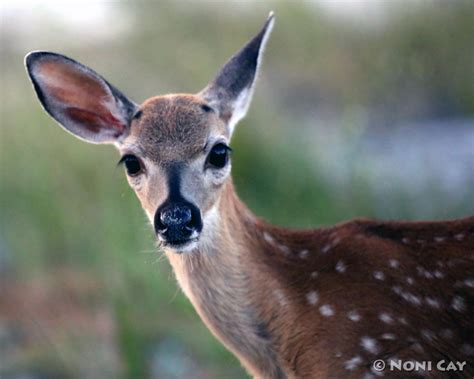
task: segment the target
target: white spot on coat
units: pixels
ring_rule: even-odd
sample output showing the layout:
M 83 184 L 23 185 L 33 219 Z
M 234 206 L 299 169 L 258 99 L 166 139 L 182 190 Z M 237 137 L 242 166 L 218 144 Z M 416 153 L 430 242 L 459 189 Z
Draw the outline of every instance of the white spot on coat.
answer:
M 460 233 L 458 235 L 457 233 L 454 237 L 456 240 L 461 241 L 464 239 L 464 234 Z
M 290 250 L 288 246 L 281 244 L 277 243 L 276 246 L 282 251 L 284 255 L 288 255 L 290 254 Z
M 391 333 L 385 333 L 381 335 L 381 338 L 385 340 L 395 340 L 396 338 L 395 334 Z
M 438 309 L 441 307 L 440 301 L 434 298 L 430 297 L 426 296 L 428 297 L 425 297 L 425 300 L 428 305 L 433 308 Z
M 338 235 L 334 235 L 332 236 L 333 238 L 332 246 L 334 247 L 339 244 L 340 240 L 341 240 L 340 237 L 336 236 Z
M 474 278 L 469 278 L 464 280 L 464 285 L 471 288 L 474 288 Z
M 404 292 L 400 286 L 393 286 L 392 289 L 395 293 L 399 295 L 405 300 L 409 302 L 414 305 L 421 305 L 421 301 L 419 297 L 409 292 Z
M 310 305 L 315 305 L 317 302 L 319 298 L 319 297 L 316 291 L 310 291 L 306 296 L 307 300 Z
M 408 323 L 406 319 L 407 318 L 401 317 L 399 318 L 398 319 L 398 320 L 401 324 L 406 325 L 408 325 Z
M 334 315 L 334 311 L 332 307 L 329 305 L 325 304 L 320 307 L 319 310 L 322 315 L 326 317 L 329 317 Z
M 399 286 L 393 286 L 392 288 L 393 292 L 394 292 L 399 295 L 403 294 L 401 293 L 403 292 L 401 287 Z
M 274 295 L 275 296 L 277 300 L 281 307 L 282 306 L 286 306 L 288 303 L 288 301 L 285 295 L 282 290 L 281 290 L 278 289 L 273 291 Z
M 362 362 L 362 358 L 360 356 L 356 356 L 344 362 L 344 366 L 346 370 L 353 370 L 357 368 Z
M 272 235 L 270 235 L 267 231 L 263 232 L 263 236 L 266 242 L 277 247 L 278 249 L 282 251 L 284 255 L 286 255 L 290 254 L 290 249 L 286 246 L 277 242 Z
M 423 276 L 429 279 L 431 279 L 433 278 L 433 274 L 428 271 L 422 267 L 421 266 L 417 266 L 416 268 L 419 276 Z
M 421 305 L 421 299 L 417 296 L 411 293 L 407 292 L 402 292 L 401 296 L 402 296 L 403 299 L 414 305 Z
M 266 242 L 268 242 L 270 244 L 274 244 L 274 239 L 269 233 L 265 232 L 264 231 L 263 236 Z
M 433 274 L 436 278 L 440 279 L 444 278 L 445 274 L 438 270 L 435 270 L 433 273 Z
M 452 301 L 451 305 L 453 309 L 459 312 L 463 312 L 464 311 L 466 306 L 463 298 L 459 296 L 455 296 Z
M 381 281 L 385 279 L 385 276 L 383 272 L 379 271 L 374 271 L 373 274 L 374 278 L 378 280 L 382 280 Z
M 298 255 L 301 259 L 306 259 L 308 255 L 309 251 L 305 249 L 306 250 L 301 250 Z
M 429 279 L 432 279 L 434 276 L 431 272 L 427 271 L 425 271 L 424 274 L 425 277 Z
M 429 341 L 433 340 L 434 336 L 434 333 L 432 331 L 425 329 L 424 328 L 421 332 L 421 334 L 424 339 Z
M 350 320 L 354 322 L 357 322 L 361 320 L 361 316 L 357 311 L 353 310 L 353 311 L 348 312 L 347 316 L 349 319 Z
M 362 378 L 363 379 L 373 379 L 376 377 L 371 373 L 367 372 L 366 374 L 365 372 Z M 380 376 L 383 376 L 383 372 L 382 375 Z
M 326 253 L 329 252 L 330 248 L 331 250 L 331 245 L 332 244 L 328 243 L 326 245 L 325 244 L 321 250 L 322 253 Z
M 373 354 L 377 354 L 379 352 L 379 348 L 375 339 L 366 336 L 361 338 L 360 345 L 367 351 Z
M 384 322 L 388 324 L 392 324 L 394 320 L 393 320 L 392 316 L 391 316 L 387 313 L 382 313 L 379 315 L 379 319 Z
M 338 261 L 335 268 L 337 272 L 342 273 L 344 273 L 346 270 L 346 266 L 343 261 L 339 260 L 341 261 Z
M 419 297 L 409 292 L 404 292 L 400 286 L 393 286 L 392 289 L 397 295 L 399 295 L 405 300 L 414 305 L 420 305 L 421 303 L 421 301 Z
M 389 265 L 391 268 L 395 268 L 395 269 L 399 267 L 399 261 L 395 259 L 390 259 L 389 261 Z

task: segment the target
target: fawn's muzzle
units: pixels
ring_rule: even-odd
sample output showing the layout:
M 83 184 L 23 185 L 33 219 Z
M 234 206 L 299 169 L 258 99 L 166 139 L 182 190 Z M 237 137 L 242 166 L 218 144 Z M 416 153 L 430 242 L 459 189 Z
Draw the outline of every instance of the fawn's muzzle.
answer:
M 161 241 L 168 245 L 181 245 L 196 239 L 202 228 L 202 222 L 199 209 L 194 205 L 188 202 L 166 202 L 161 206 L 159 207 L 155 214 L 154 221 L 154 225 L 155 231 Z

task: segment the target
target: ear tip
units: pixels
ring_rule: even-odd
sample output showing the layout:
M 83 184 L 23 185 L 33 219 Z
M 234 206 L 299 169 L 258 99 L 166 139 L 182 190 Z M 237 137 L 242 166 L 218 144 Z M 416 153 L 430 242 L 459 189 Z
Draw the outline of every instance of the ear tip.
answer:
M 34 51 L 27 53 L 24 58 L 24 63 L 27 68 L 29 68 L 34 61 L 38 58 L 40 52 L 38 51 Z
M 257 37 L 260 41 L 260 49 L 264 47 L 273 29 L 275 18 L 274 12 L 270 11 L 266 21 L 263 27 Z
M 49 57 L 57 56 L 57 54 L 51 52 L 38 50 L 39 51 L 32 51 L 27 54 L 26 55 L 24 59 L 24 63 L 27 68 L 30 69 L 34 63 L 40 59 L 45 57 L 46 56 L 51 56 Z
M 30 77 L 31 80 L 34 80 L 33 75 L 33 66 L 38 59 L 42 56 L 42 52 L 40 51 L 32 51 L 25 55 L 24 60 L 24 64 L 27 72 Z
M 275 20 L 275 15 L 273 10 L 271 11 L 270 11 L 267 17 L 266 24 L 266 28 L 272 28 Z
M 264 26 L 262 30 L 262 34 L 265 36 L 270 34 L 273 28 L 275 19 L 275 16 L 273 11 L 270 11 L 268 15 L 267 19 Z

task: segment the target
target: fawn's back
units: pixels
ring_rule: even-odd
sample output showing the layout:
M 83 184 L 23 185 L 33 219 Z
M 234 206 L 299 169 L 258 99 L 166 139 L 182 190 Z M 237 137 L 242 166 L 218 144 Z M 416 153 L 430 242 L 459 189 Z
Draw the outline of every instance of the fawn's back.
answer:
M 472 362 L 474 355 L 474 217 L 463 220 L 446 222 L 384 222 L 357 220 L 326 229 L 299 232 L 265 227 L 255 231 L 255 240 L 259 240 L 266 254 L 251 257 L 260 272 L 269 271 L 279 285 L 267 294 L 270 300 L 263 311 L 269 321 L 268 328 L 278 335 L 277 340 L 282 342 L 279 349 L 298 377 L 359 377 L 375 375 L 371 364 L 378 359 L 388 361 L 449 361 Z M 474 373 L 472 365 L 464 368 L 463 373 L 450 373 L 455 377 L 469 377 Z M 445 377 L 446 373 L 424 373 L 428 377 Z M 401 371 L 398 377 L 407 377 L 409 373 Z M 387 376 L 396 377 L 398 372 L 390 372 Z

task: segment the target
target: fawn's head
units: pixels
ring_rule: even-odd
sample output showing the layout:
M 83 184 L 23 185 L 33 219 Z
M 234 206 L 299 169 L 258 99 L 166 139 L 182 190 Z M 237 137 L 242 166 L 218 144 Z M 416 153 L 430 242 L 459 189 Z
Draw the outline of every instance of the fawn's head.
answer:
M 177 94 L 152 97 L 139 106 L 125 96 L 94 71 L 65 56 L 48 52 L 33 52 L 26 56 L 27 70 L 40 101 L 47 112 L 68 131 L 88 143 L 114 144 L 122 155 L 121 161 L 125 166 L 129 183 L 136 193 L 162 244 L 178 252 L 194 249 L 203 234 L 212 232 L 216 220 L 216 209 L 222 188 L 230 173 L 229 143 L 235 126 L 240 119 L 244 117 L 250 103 L 256 76 L 265 44 L 274 22 L 271 13 L 262 30 L 228 61 L 206 88 L 197 94 Z

